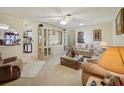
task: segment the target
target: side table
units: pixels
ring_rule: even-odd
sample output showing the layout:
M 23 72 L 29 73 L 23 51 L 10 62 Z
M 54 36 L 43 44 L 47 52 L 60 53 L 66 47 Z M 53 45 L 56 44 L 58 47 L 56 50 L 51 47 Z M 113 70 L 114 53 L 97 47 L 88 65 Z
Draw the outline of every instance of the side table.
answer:
M 66 56 L 61 57 L 60 59 L 61 65 L 63 65 L 77 70 L 80 69 L 81 64 L 83 61 L 83 56 L 79 55 L 81 56 L 73 57 L 73 58 Z

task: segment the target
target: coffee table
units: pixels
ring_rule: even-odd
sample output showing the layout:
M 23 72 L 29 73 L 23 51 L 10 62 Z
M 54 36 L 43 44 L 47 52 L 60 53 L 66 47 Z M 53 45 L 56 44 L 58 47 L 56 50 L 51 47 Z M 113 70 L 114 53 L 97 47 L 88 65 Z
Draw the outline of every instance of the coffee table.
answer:
M 80 69 L 81 64 L 83 61 L 83 56 L 81 55 L 74 57 L 62 56 L 60 59 L 61 65 L 63 65 L 77 70 Z

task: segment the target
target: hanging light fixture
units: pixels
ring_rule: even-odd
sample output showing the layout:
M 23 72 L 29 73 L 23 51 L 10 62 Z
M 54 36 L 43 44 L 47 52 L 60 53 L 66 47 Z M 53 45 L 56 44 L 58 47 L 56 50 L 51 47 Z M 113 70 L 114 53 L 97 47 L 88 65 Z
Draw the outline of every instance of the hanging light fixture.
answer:
M 68 14 L 62 18 L 64 19 L 58 23 L 62 24 L 60 25 L 66 25 L 69 21 L 70 23 L 71 18 L 70 20 L 70 16 L 73 16 L 70 14 Z
M 65 25 L 67 24 L 67 21 L 66 20 L 62 20 L 61 22 L 60 20 L 60 24 Z

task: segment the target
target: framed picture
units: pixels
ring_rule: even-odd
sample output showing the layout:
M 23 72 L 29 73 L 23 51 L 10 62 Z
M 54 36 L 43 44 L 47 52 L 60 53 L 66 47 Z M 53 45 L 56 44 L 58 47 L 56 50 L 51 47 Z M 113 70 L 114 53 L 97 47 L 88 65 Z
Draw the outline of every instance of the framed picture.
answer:
M 84 32 L 78 32 L 78 38 L 77 43 L 84 43 Z
M 101 41 L 102 40 L 102 36 L 101 29 L 95 29 L 97 30 L 93 30 L 93 40 L 96 41 Z
M 116 33 L 117 35 L 124 34 L 124 8 L 121 8 L 121 9 L 118 14 L 115 20 L 116 24 Z

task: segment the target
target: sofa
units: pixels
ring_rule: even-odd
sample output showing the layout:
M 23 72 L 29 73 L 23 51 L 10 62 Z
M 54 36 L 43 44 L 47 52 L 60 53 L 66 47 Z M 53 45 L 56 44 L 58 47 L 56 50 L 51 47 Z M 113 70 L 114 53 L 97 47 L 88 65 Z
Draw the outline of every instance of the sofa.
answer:
M 81 67 L 82 67 L 82 84 L 85 85 L 86 85 L 87 82 L 90 76 L 96 77 L 102 79 L 104 79 L 107 74 L 111 74 L 112 76 L 119 77 L 123 82 L 124 84 L 124 62 L 123 64 L 124 60 L 124 47 L 112 47 L 108 48 L 101 56 L 100 59 L 96 62 L 91 62 L 93 61 L 83 63 Z
M 79 55 L 84 55 L 82 56 L 86 58 L 90 58 L 96 53 L 93 51 L 85 50 L 77 49 L 75 50 L 77 51 Z
M 0 53 L 0 84 L 13 80 L 14 80 L 20 77 L 21 69 L 22 71 L 22 60 L 21 59 L 17 59 L 17 57 L 12 57 L 4 59 L 3 60 Z
M 75 48 L 75 50 L 80 54 L 78 55 L 82 55 L 87 58 L 90 58 L 96 53 L 97 49 L 98 48 L 94 48 L 96 47 L 92 44 L 79 43 Z

